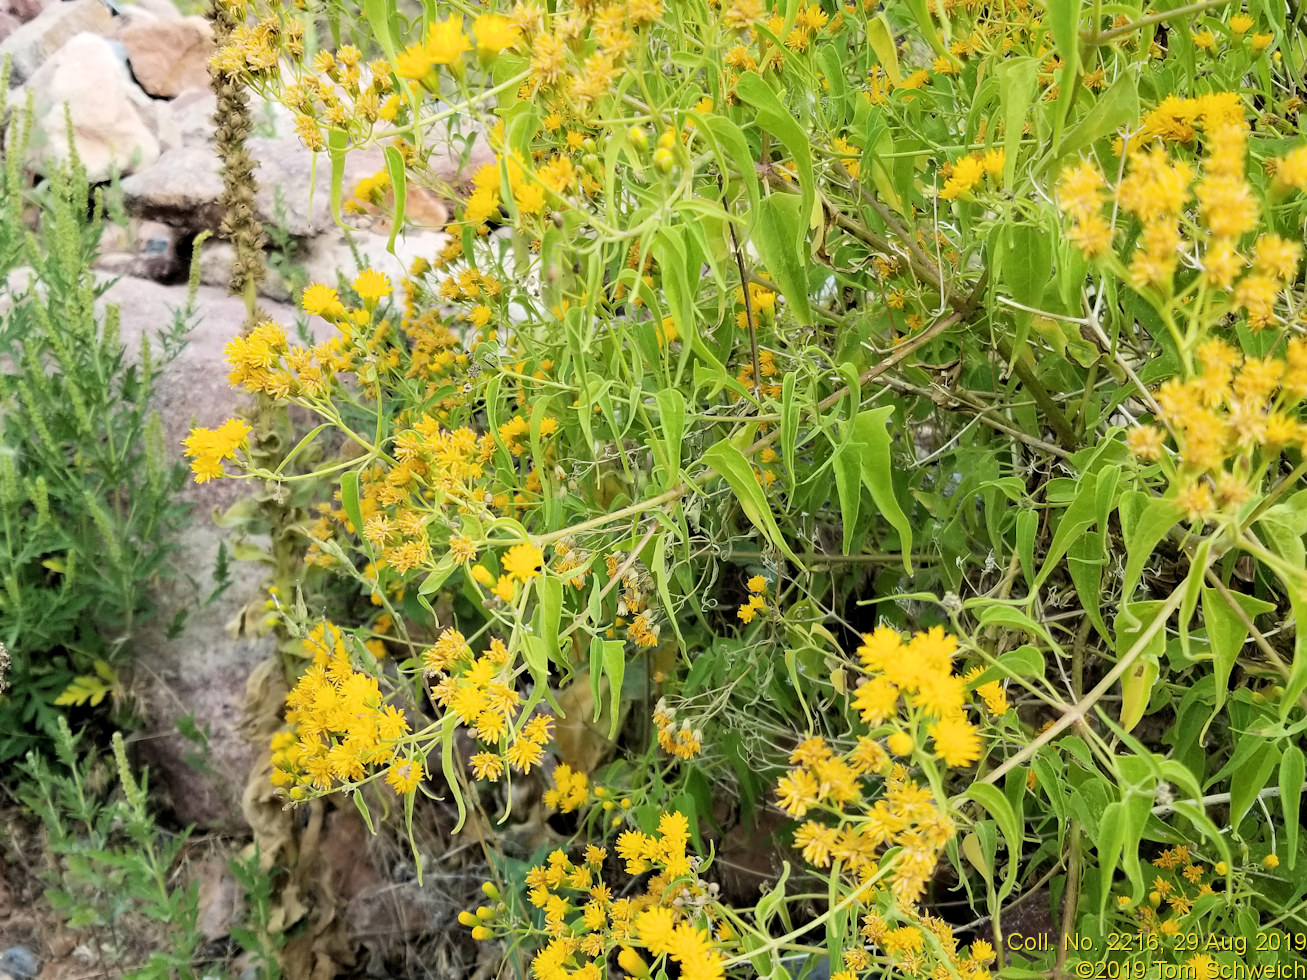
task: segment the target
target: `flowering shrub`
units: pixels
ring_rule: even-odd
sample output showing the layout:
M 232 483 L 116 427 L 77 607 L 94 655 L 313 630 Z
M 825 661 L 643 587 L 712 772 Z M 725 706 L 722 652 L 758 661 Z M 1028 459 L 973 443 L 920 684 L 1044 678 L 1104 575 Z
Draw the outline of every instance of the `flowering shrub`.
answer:
M 359 587 L 375 609 L 356 624 L 312 622 L 302 601 L 284 612 L 307 660 L 273 747 L 274 781 L 294 800 L 343 789 L 366 811 L 384 778 L 411 820 L 418 798 L 444 793 L 483 829 L 507 818 L 527 781 L 556 813 L 529 870 L 490 839 L 488 904 L 462 921 L 535 976 L 816 974 L 986 977 L 996 971 L 1147 970 L 1163 963 L 1214 976 L 1246 954 L 1205 942 L 1297 919 L 1307 887 L 1275 871 L 1296 864 L 1307 658 L 1294 625 L 1305 600 L 1300 252 L 1307 151 L 1295 139 L 1298 46 L 1282 15 L 1210 1 L 1176 10 L 1024 3 L 576 3 L 429 7 L 411 20 L 385 0 L 368 0 L 351 33 L 330 4 L 333 46 L 314 47 L 316 11 L 270 2 L 226 6 L 236 22 L 213 67 L 285 102 L 307 147 L 331 165 L 336 215 L 383 211 L 400 234 L 409 187 L 435 186 L 434 154 L 483 148 L 442 248 L 396 284 L 374 270 L 304 290 L 302 309 L 335 329 L 330 341 L 302 348 L 266 321 L 228 346 L 232 383 L 322 418 L 290 456 L 332 429 L 340 455 L 299 476 L 259 464 L 238 421 L 188 441 L 196 476 L 327 482 L 305 536 L 305 566 Z M 742 839 L 784 868 L 762 893 L 716 881 L 715 843 Z M 1018 902 L 1056 919 L 1066 940 L 1042 944 L 1004 927 Z M 380 144 L 386 167 L 350 190 L 341 183 L 345 154 Z

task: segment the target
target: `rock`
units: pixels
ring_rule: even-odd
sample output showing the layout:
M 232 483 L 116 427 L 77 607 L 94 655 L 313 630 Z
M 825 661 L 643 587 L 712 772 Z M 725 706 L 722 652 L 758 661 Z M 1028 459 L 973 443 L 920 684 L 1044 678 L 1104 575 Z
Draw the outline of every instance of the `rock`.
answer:
M 215 586 L 213 571 L 219 544 L 229 536 L 207 517 L 216 508 L 224 509 L 248 492 L 239 481 L 215 481 L 201 486 L 188 481 L 181 499 L 195 505 L 194 518 L 183 527 L 174 564 L 197 582 L 197 590 L 183 577 L 162 579 L 154 595 L 161 615 L 134 638 L 140 663 L 150 667 L 140 673 L 147 708 L 147 729 L 139 745 L 141 761 L 151 769 L 151 786 L 159 786 L 180 822 L 204 829 L 234 829 L 244 825 L 238 803 L 256 751 L 241 734 L 246 679 L 254 667 L 271 653 L 272 638 L 231 637 L 223 626 L 260 594 L 261 576 L 254 566 L 232 566 L 233 584 L 210 604 L 203 603 Z M 196 296 L 196 323 L 179 357 L 166 366 L 152 405 L 161 415 L 165 450 L 177 452 L 192 424 L 214 427 L 236 414 L 245 396 L 229 387 L 223 356 L 224 345 L 238 332 L 246 314 L 243 301 L 218 289 L 199 287 Z M 134 358 L 141 339 L 172 323 L 175 309 L 185 304 L 186 286 L 169 287 L 126 276 L 112 285 L 99 302 L 120 307 L 120 337 Z M 180 734 L 176 724 L 189 718 L 197 730 L 208 733 L 207 752 Z M 177 609 L 185 607 L 190 611 L 181 633 L 169 641 L 165 632 Z M 265 304 L 266 312 L 285 323 L 293 323 L 293 309 Z
M 6 0 L 0 7 L 6 12 L 12 15 L 21 23 L 26 23 L 38 17 L 55 0 Z
M 16 980 L 33 980 L 39 974 L 40 964 L 35 954 L 23 946 L 13 946 L 0 953 L 0 974 L 8 974 Z
M 339 274 L 349 281 L 360 271 L 350 244 L 351 240 L 365 266 L 387 274 L 393 284 L 396 302 L 403 302 L 402 280 L 415 259 L 420 257 L 432 260 L 447 245 L 448 237 L 444 232 L 414 231 L 397 239 L 394 256 L 387 251 L 388 236 L 366 231 L 352 231 L 349 235 L 334 229 L 306 241 L 301 252 L 292 257 L 292 264 L 305 282 L 322 282 L 335 286 Z M 201 283 L 214 286 L 226 286 L 234 259 L 234 249 L 225 242 L 210 241 L 201 246 L 200 271 Z M 297 290 L 276 268 L 270 268 L 268 277 L 260 288 L 260 294 L 277 302 L 294 302 Z
M 142 89 L 151 96 L 171 99 L 187 89 L 202 88 L 208 84 L 207 62 L 214 50 L 214 41 L 210 25 L 202 17 L 188 17 L 177 20 L 154 20 L 131 25 L 118 35 L 125 47 L 132 72 Z
M 124 11 L 133 7 L 149 13 L 162 20 L 172 20 L 179 19 L 183 16 L 170 0 L 135 0 L 133 4 L 123 7 Z
M 0 44 L 0 61 L 8 54 L 12 59 L 9 85 L 14 86 L 27 82 L 45 62 L 77 34 L 86 33 L 105 35 L 112 33 L 115 25 L 113 15 L 103 0 L 71 0 L 71 2 L 52 2 L 35 17 L 15 31 Z
M 13 14 L 5 11 L 0 11 L 0 42 L 12 35 L 21 25 L 21 21 Z
M 165 222 L 189 234 L 208 228 L 216 230 L 223 215 L 219 203 L 223 187 L 218 159 L 213 150 L 206 146 L 182 146 L 164 152 L 153 166 L 141 170 L 122 181 L 124 203 L 129 213 L 140 218 Z
M 199 265 L 200 281 L 205 285 L 224 288 L 228 285 L 235 256 L 234 247 L 228 242 L 211 239 L 201 245 Z M 267 276 L 259 287 L 259 295 L 275 302 L 284 303 L 291 301 L 293 289 L 276 268 L 269 267 Z
M 46 173 L 50 161 L 64 162 L 69 156 L 65 104 L 72 122 L 74 147 L 92 183 L 107 181 L 114 172 L 128 174 L 153 164 L 160 156 L 160 143 L 132 99 L 134 86 L 108 40 L 94 34 L 82 33 L 72 38 L 31 76 L 27 89 L 34 95 L 35 123 L 28 151 L 30 166 L 39 173 Z
M 240 910 L 243 893 L 226 861 L 216 856 L 206 860 L 199 870 L 198 913 L 196 924 L 201 935 L 210 943 L 230 934 L 233 925 L 239 924 L 238 914 Z
M 216 98 L 209 88 L 187 90 L 178 95 L 169 105 L 178 126 L 183 145 L 188 146 L 211 142 L 214 134 L 215 127 L 213 116 L 216 106 Z
M 294 238 L 306 238 L 336 229 L 330 209 L 331 166 L 324 154 L 319 156 L 315 171 L 313 157 L 295 137 L 253 136 L 248 142 L 250 154 L 258 163 L 256 213 L 266 226 L 278 228 Z M 143 218 L 167 222 L 189 232 L 216 227 L 222 216 L 218 204 L 222 189 L 220 161 L 211 145 L 189 145 L 164 152 L 153 166 L 140 170 L 122 183 L 128 212 Z M 370 148 L 351 152 L 346 159 L 343 183 L 347 195 L 358 181 L 384 168 L 381 150 Z M 193 134 L 207 123 L 211 110 L 204 97 L 187 95 L 181 122 L 184 133 Z M 447 214 L 442 201 L 434 193 L 415 190 L 415 217 L 442 224 Z
M 94 268 L 115 275 L 125 275 L 166 283 L 178 281 L 186 273 L 178 251 L 178 234 L 176 229 L 158 222 L 132 221 L 127 229 L 114 225 L 107 226 L 102 235 Z

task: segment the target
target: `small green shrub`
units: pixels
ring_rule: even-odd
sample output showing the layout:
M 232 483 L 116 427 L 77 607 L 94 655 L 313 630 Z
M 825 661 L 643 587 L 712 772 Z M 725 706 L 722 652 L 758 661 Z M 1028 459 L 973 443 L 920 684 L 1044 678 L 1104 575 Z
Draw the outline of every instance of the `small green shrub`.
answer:
M 13 654 L 9 696 L 0 701 L 0 762 L 16 759 L 56 728 L 55 702 L 98 705 L 117 685 L 116 674 L 135 632 L 152 614 L 147 584 L 163 570 L 170 539 L 187 509 L 174 499 L 183 477 L 181 468 L 164 449 L 159 419 L 148 406 L 163 367 L 181 350 L 190 312 L 181 310 L 160 334 L 157 349 L 144 339 L 136 363 L 130 363 L 119 335 L 117 308 L 95 309 L 106 288 L 92 276 L 91 264 L 103 223 L 102 210 L 76 163 L 34 191 L 20 166 L 21 152 L 9 152 L 0 173 L 0 639 Z M 25 138 L 21 122 L 10 122 L 5 144 L 20 148 Z M 38 230 L 29 230 L 27 216 L 34 210 Z M 21 267 L 40 285 L 29 289 Z

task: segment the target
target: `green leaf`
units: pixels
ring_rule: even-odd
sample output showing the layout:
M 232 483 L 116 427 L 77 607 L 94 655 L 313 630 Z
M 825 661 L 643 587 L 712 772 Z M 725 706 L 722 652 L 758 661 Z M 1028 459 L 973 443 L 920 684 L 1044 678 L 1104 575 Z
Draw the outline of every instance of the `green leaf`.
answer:
M 1047 20 L 1057 55 L 1065 63 L 1073 64 L 1078 60 L 1079 44 L 1078 20 L 1080 8 L 1080 0 L 1045 0 Z
M 1126 602 L 1132 598 L 1145 564 L 1150 560 L 1157 545 L 1178 522 L 1184 510 L 1175 501 L 1151 496 L 1137 491 L 1128 491 L 1120 497 L 1119 508 L 1127 555 L 1121 595 Z
M 796 564 L 801 563 L 784 539 L 773 515 L 763 490 L 743 453 L 727 439 L 722 439 L 703 453 L 702 461 L 725 479 L 751 523 L 761 531 L 768 540 Z
M 784 193 L 773 193 L 761 201 L 753 228 L 751 240 L 763 262 L 787 302 L 789 308 L 801 326 L 811 326 L 813 321 L 807 286 L 806 235 L 807 225 L 800 196 Z
M 781 435 L 782 451 L 782 462 L 786 469 L 792 485 L 797 487 L 799 483 L 794 457 L 798 433 L 799 408 L 796 398 L 796 372 L 787 372 L 783 378 L 782 391 Z
M 996 69 L 1005 128 L 1004 135 L 1005 169 L 1003 182 L 1005 187 L 1013 187 L 1024 124 L 1036 97 L 1039 65 L 1038 58 L 1024 57 L 1001 62 Z
M 301 439 L 281 461 L 275 472 L 281 474 L 289 464 L 314 441 L 318 435 L 326 429 L 332 426 L 332 423 L 323 423 L 313 429 Z
M 370 32 L 380 45 L 388 60 L 393 63 L 397 52 L 393 21 L 396 16 L 397 10 L 394 0 L 362 0 L 363 11 Z
M 910 576 L 913 572 L 912 563 L 913 528 L 895 496 L 892 479 L 893 467 L 887 423 L 894 411 L 892 405 L 859 413 L 853 420 L 850 431 L 852 440 L 867 447 L 862 457 L 862 478 L 882 516 L 899 532 L 902 556 L 905 569 Z
M 1250 632 L 1230 604 L 1217 590 L 1203 586 L 1201 596 L 1203 615 L 1214 663 L 1216 707 L 1220 709 L 1226 698 L 1232 669 Z M 1232 591 L 1231 595 L 1251 622 L 1256 615 L 1274 610 L 1274 604 Z
M 391 230 L 386 249 L 394 255 L 395 243 L 404 221 L 406 202 L 406 172 L 402 155 L 395 146 L 387 144 L 383 149 L 385 166 L 393 192 L 394 202 L 394 211 Z M 376 3 L 381 0 L 365 0 L 365 7 L 369 2 Z
M 1285 748 L 1280 762 L 1279 785 L 1281 805 L 1284 818 L 1285 839 L 1287 854 L 1287 866 L 1290 871 L 1294 870 L 1298 849 L 1298 838 L 1300 829 L 1299 818 L 1301 798 L 1307 773 L 1305 769 L 1303 748 L 1291 743 Z
M 902 77 L 898 59 L 898 51 L 894 39 L 893 32 L 884 13 L 879 13 L 867 21 L 867 40 L 890 81 L 896 87 L 902 84 Z
M 1234 767 L 1231 778 L 1229 827 L 1236 830 L 1244 817 L 1280 762 L 1281 752 L 1274 743 L 1256 740 L 1260 743 L 1243 763 Z
M 625 678 L 625 643 L 620 640 L 602 640 L 601 660 L 603 673 L 608 676 L 610 683 L 610 730 L 608 736 L 610 740 L 616 739 L 620 715 L 622 686 Z
M 681 456 L 685 425 L 686 404 L 684 396 L 678 388 L 659 388 L 656 396 L 664 439 L 667 462 L 667 471 L 661 489 L 669 489 L 678 481 L 681 464 Z
M 1022 830 L 1022 824 L 1012 806 L 1002 791 L 990 783 L 975 782 L 967 790 L 965 795 L 985 808 L 995 819 L 1006 842 L 1008 857 L 1005 881 L 999 891 L 999 898 L 1006 897 L 1013 890 L 1021 869 L 1024 838 Z
M 1104 919 L 1108 898 L 1112 890 L 1113 880 L 1119 861 L 1126 834 L 1126 823 L 1123 804 L 1119 801 L 1113 801 L 1107 805 L 1098 824 L 1099 830 L 1098 850 L 1100 878 L 1099 883 L 1099 918 Z
M 797 212 L 803 217 L 794 242 L 795 249 L 802 251 L 809 217 L 812 213 L 815 199 L 815 189 L 810 145 L 807 136 L 791 112 L 787 110 L 767 83 L 755 72 L 745 72 L 736 83 L 736 91 L 741 100 L 756 109 L 756 123 L 783 143 L 794 161 L 801 192 L 801 202 Z
M 1166 632 L 1164 628 L 1156 631 L 1135 661 L 1121 678 L 1123 698 L 1120 721 L 1122 728 L 1127 732 L 1132 730 L 1146 711 L 1158 673 L 1161 656 L 1165 650 Z M 1115 623 L 1117 633 L 1116 648 L 1119 652 L 1130 650 L 1151 624 L 1166 602 L 1158 600 L 1150 600 L 1123 604 Z
M 1051 147 L 1038 171 L 1044 174 L 1057 169 L 1058 165 L 1121 128 L 1137 121 L 1139 114 L 1139 100 L 1136 82 L 1132 73 L 1124 71 L 1116 82 L 1098 98 L 1083 120 L 1062 139 L 1059 146 Z
M 438 561 L 436 566 L 426 577 L 420 585 L 418 590 L 420 595 L 426 596 L 438 590 L 448 579 L 459 566 L 454 561 L 448 553 Z
M 868 450 L 864 444 L 846 441 L 834 449 L 833 465 L 838 495 L 840 502 L 843 533 L 842 542 L 842 554 L 849 555 L 859 514 L 862 494 L 861 467 L 861 458 Z
M 353 533 L 362 539 L 363 523 L 359 502 L 359 474 L 355 471 L 349 471 L 342 475 L 341 484 L 341 497 L 342 507 L 350 523 L 353 527 Z
M 338 226 L 344 227 L 341 209 L 346 152 L 348 145 L 348 134 L 344 131 L 329 127 L 326 134 L 327 148 L 331 163 L 330 206 L 333 218 Z

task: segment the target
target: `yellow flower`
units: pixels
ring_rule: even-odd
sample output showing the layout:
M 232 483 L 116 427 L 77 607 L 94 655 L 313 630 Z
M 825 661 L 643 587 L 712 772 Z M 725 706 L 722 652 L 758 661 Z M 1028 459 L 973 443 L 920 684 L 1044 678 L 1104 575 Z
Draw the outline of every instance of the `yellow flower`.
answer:
M 524 583 L 536 577 L 540 574 L 543 561 L 543 552 L 533 544 L 525 543 L 511 547 L 502 560 L 502 565 L 506 574 L 519 580 Z
M 411 758 L 396 759 L 387 770 L 386 782 L 400 795 L 411 793 L 424 778 L 423 766 L 421 762 Z
M 470 42 L 462 30 L 462 16 L 430 24 L 425 47 L 426 52 L 432 63 L 440 65 L 448 65 L 461 64 L 462 54 L 472 49 Z
M 326 318 L 344 316 L 345 309 L 335 289 L 324 284 L 316 283 L 305 288 L 302 295 L 301 304 L 305 312 L 312 316 L 320 316 Z
M 1002 716 L 1008 709 L 1008 703 L 1005 692 L 1000 681 L 992 681 L 977 687 L 976 692 L 984 701 L 989 712 L 996 717 Z
M 369 310 L 374 309 L 378 302 L 392 291 L 389 279 L 383 274 L 369 268 L 360 273 L 353 281 L 353 287 L 362 299 Z
M 767 582 L 765 577 L 761 575 L 755 575 L 748 580 L 747 585 L 747 589 L 753 593 L 761 593 L 765 591 L 767 586 Z
M 503 760 L 497 755 L 487 752 L 482 752 L 472 756 L 470 760 L 476 778 L 494 782 L 499 780 L 504 768 Z
M 986 169 L 983 159 L 979 155 L 971 154 L 954 162 L 952 173 L 939 193 L 940 198 L 953 199 L 970 194 L 971 190 L 983 179 Z
M 519 28 L 509 18 L 496 14 L 488 14 L 477 17 L 473 25 L 473 31 L 477 40 L 477 52 L 484 60 L 489 60 L 516 43 L 520 34 Z
M 896 731 L 887 738 L 887 746 L 892 754 L 903 756 L 912 752 L 914 745 L 911 735 L 903 731 Z
M 930 727 L 929 731 L 935 743 L 935 753 L 948 767 L 958 767 L 969 766 L 979 758 L 981 750 L 979 737 L 975 728 L 963 718 L 956 716 L 944 718 Z
M 1232 16 L 1229 21 L 1229 26 L 1232 33 L 1238 37 L 1242 37 L 1245 34 L 1252 28 L 1254 21 L 1252 17 L 1244 13 L 1240 13 Z

